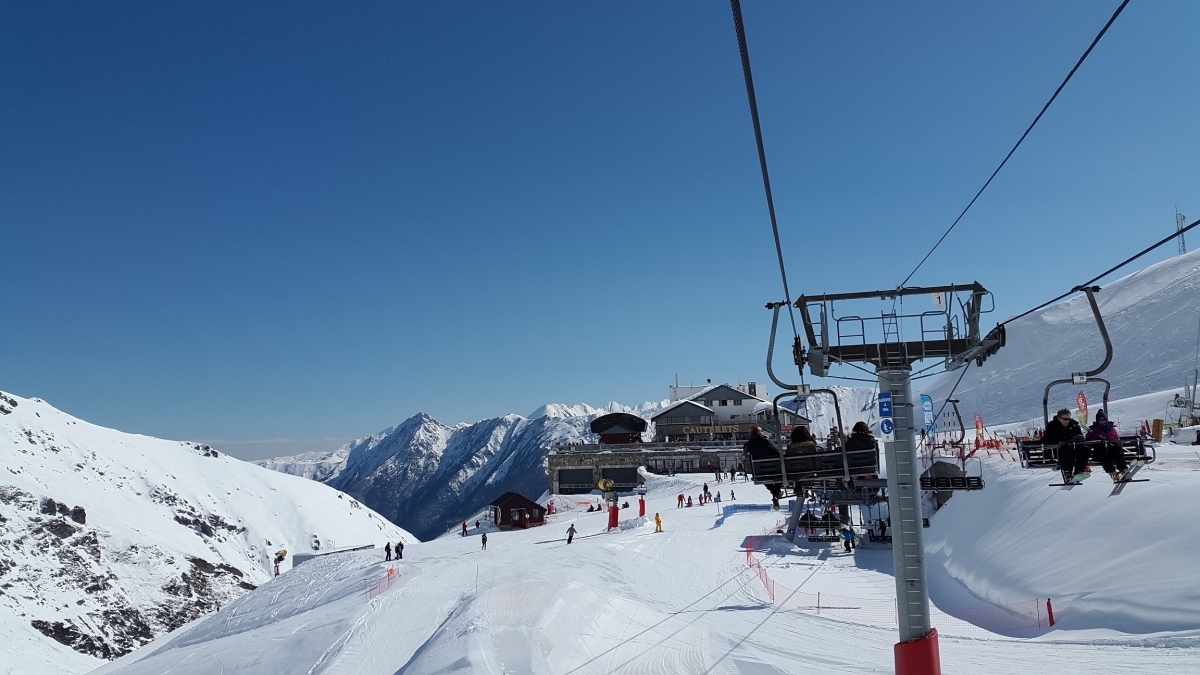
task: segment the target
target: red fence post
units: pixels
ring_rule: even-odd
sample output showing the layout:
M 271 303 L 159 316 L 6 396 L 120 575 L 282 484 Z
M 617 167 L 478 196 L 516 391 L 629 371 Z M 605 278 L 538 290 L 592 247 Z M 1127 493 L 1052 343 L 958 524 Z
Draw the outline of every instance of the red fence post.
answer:
M 1049 624 L 1052 628 L 1055 622 L 1051 602 L 1048 597 L 1046 604 Z

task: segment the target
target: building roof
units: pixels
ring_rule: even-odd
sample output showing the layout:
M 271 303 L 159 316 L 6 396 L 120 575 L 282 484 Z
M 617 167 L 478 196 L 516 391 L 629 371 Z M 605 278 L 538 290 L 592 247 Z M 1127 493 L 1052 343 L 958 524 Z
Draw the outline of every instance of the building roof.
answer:
M 536 507 L 544 510 L 544 508 L 536 502 L 518 493 L 509 491 L 504 493 L 490 502 L 489 506 L 507 507 L 514 501 L 522 506 L 529 507 Z
M 752 399 L 758 401 L 762 401 L 766 400 L 757 396 L 738 390 L 727 384 L 722 384 L 709 387 L 688 397 L 684 400 L 696 401 L 712 399 L 723 400 Z
M 651 419 L 655 420 L 681 407 L 688 406 L 693 406 L 711 415 L 714 411 L 710 408 L 690 399 L 685 399 L 672 404 L 653 415 Z
M 628 433 L 640 433 L 646 430 L 647 424 L 646 420 L 640 416 L 628 413 L 618 412 L 604 415 L 596 418 L 590 424 L 591 432 L 599 434 Z

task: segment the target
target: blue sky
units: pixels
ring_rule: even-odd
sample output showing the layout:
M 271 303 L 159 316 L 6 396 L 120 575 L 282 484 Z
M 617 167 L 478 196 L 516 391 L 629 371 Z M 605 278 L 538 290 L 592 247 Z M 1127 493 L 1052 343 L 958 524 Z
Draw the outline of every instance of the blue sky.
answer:
M 22 3 L 0 1 L 0 212 L 3 216 L 0 389 L 42 399 L 95 423 L 168 438 L 275 442 L 267 454 L 366 435 L 423 410 L 448 423 L 530 411 L 545 402 L 663 399 L 670 381 L 766 381 L 762 363 L 770 315 L 762 305 L 782 297 L 727 2 L 591 3 Z M 794 294 L 894 288 L 975 193 L 1107 19 L 1118 2 L 900 3 L 749 3 L 744 12 L 785 255 Z M 1200 3 L 1134 0 L 1013 159 L 912 284 L 980 281 L 997 295 L 997 320 L 1052 297 L 1171 231 L 1177 209 L 1200 217 Z

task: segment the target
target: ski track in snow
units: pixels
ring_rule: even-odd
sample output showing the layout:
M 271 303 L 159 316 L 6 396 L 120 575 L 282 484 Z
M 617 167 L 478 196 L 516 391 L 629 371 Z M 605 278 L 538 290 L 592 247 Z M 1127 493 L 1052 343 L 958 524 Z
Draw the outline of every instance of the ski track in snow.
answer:
M 680 491 L 696 495 L 702 481 L 726 494 L 732 486 L 743 501 L 767 502 L 766 490 L 746 483 L 711 483 L 709 474 L 650 478 L 647 515 L 662 514 L 665 533 L 643 526 L 600 535 L 606 516 L 568 511 L 543 528 L 489 534 L 488 551 L 480 550 L 479 536 L 448 535 L 422 545 L 395 566 L 401 579 L 370 602 L 364 584 L 387 573 L 378 551 L 349 553 L 304 564 L 214 614 L 95 672 L 126 675 L 290 672 L 318 674 L 421 675 L 460 673 L 553 673 L 557 675 L 695 673 L 750 675 L 809 672 L 891 673 L 896 628 L 826 619 L 783 609 L 767 600 L 759 580 L 746 566 L 742 539 L 776 525 L 780 513 L 734 512 L 716 527 L 718 505 L 678 509 L 673 502 Z M 979 673 L 1044 672 L 1151 673 L 1200 671 L 1200 590 L 1190 569 L 1199 555 L 1193 531 L 1123 531 L 1108 537 L 1107 528 L 1129 528 L 1200 487 L 1200 472 L 1188 467 L 1146 467 L 1153 481 L 1110 499 L 1104 486 L 1087 484 L 1069 493 L 1046 487 L 1051 471 L 1032 472 L 998 460 L 985 461 L 988 489 L 954 496 L 926 531 L 934 603 L 1015 602 L 1054 592 L 1059 626 L 1022 639 L 981 632 L 941 634 L 941 652 L 944 671 Z M 760 557 L 774 580 L 785 586 L 865 598 L 894 598 L 889 549 L 865 547 L 850 555 L 822 544 L 785 549 L 774 547 Z M 1087 546 L 1056 547 L 1064 523 L 1074 523 Z M 575 522 L 581 537 L 568 547 L 561 532 Z M 1161 582 L 1128 583 L 1129 574 L 1143 576 L 1152 569 Z M 1163 446 L 1166 460 L 1191 449 Z M 621 518 L 634 518 L 636 502 Z

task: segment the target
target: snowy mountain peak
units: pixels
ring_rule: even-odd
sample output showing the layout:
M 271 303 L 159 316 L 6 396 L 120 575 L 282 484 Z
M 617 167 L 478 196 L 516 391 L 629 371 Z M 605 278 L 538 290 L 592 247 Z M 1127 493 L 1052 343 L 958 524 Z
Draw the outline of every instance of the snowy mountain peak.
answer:
M 0 393 L 0 449 L 6 469 L 0 484 L 0 641 L 40 662 L 81 672 L 99 664 L 98 659 L 120 655 L 208 612 L 271 579 L 275 553 L 283 548 L 292 553 L 416 538 L 348 496 L 319 483 L 265 470 L 196 443 L 169 441 L 107 429 L 79 420 L 41 401 Z

